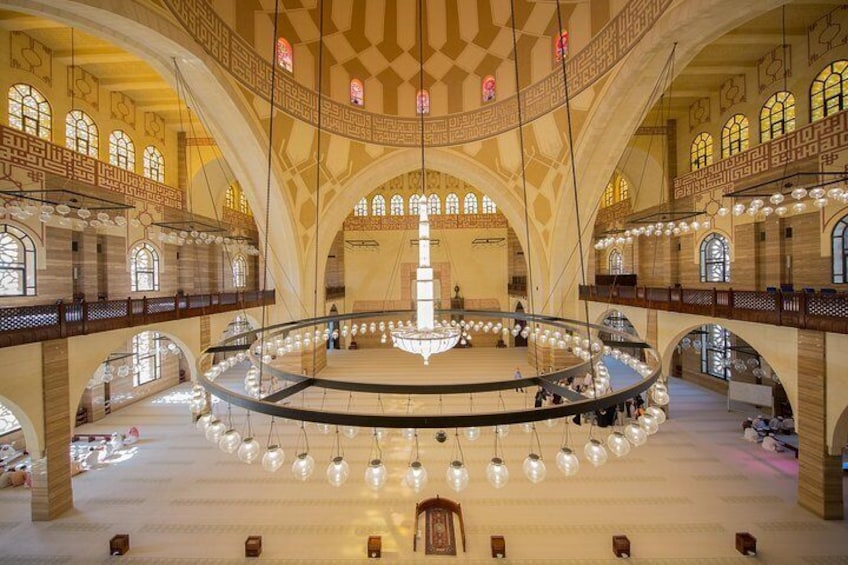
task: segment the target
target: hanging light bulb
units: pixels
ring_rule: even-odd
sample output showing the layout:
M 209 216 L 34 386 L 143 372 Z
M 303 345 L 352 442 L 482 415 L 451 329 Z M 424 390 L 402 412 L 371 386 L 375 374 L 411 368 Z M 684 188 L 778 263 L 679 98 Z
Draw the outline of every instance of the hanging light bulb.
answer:
M 507 437 L 509 433 L 509 428 L 510 428 L 509 424 L 500 424 L 495 426 L 495 430 L 494 430 L 498 437 L 502 439 Z
M 647 408 L 646 407 L 645 412 L 653 416 L 657 421 L 658 425 L 662 424 L 666 421 L 667 417 L 666 416 L 665 411 L 657 406 L 651 406 Z
M 463 462 L 459 460 L 454 460 L 449 464 L 446 475 L 447 483 L 454 491 L 459 492 L 467 488 L 470 479 L 468 471 Z
M 476 441 L 480 436 L 482 430 L 478 427 L 468 427 L 463 430 L 464 437 L 470 441 Z
M 237 430 L 230 428 L 223 433 L 218 443 L 219 447 L 224 453 L 231 454 L 236 452 L 241 442 L 241 436 Z
M 574 476 L 579 470 L 579 461 L 577 457 L 569 447 L 563 446 L 557 454 L 556 459 L 557 467 L 567 476 Z
M 343 435 L 349 439 L 353 439 L 357 436 L 359 432 L 359 428 L 355 426 L 343 426 L 341 429 Z
M 262 462 L 261 462 L 263 469 L 269 472 L 275 472 L 285 463 L 285 454 L 282 448 L 277 445 L 269 445 L 262 458 Z
M 529 481 L 535 484 L 543 481 L 547 474 L 546 466 L 541 456 L 535 453 L 530 453 L 525 459 L 523 463 L 523 472 Z
M 221 421 L 217 419 L 213 419 L 209 424 L 206 429 L 205 436 L 207 440 L 214 444 L 218 444 L 226 429 L 225 424 Z
M 631 446 L 625 435 L 618 431 L 614 431 L 607 437 L 607 444 L 610 450 L 618 457 L 626 456 L 630 451 Z
M 292 467 L 292 472 L 295 478 L 302 481 L 306 481 L 311 476 L 314 471 L 315 464 L 314 459 L 308 452 L 302 452 L 304 453 L 299 453 L 293 462 Z
M 504 487 L 507 483 L 509 478 L 509 472 L 507 467 L 503 460 L 499 457 L 495 456 L 491 460 L 487 466 L 486 473 L 487 478 L 490 484 L 497 489 Z
M 426 486 L 428 478 L 427 472 L 426 470 L 420 461 L 417 460 L 410 463 L 408 468 L 404 476 L 404 482 L 408 487 L 412 488 L 415 493 L 419 492 Z
M 670 402 L 670 398 L 667 387 L 664 383 L 658 382 L 654 384 L 651 390 L 651 396 L 655 403 L 661 406 L 665 406 Z
M 365 472 L 365 481 L 367 486 L 374 490 L 380 490 L 385 485 L 387 478 L 387 471 L 380 458 L 376 458 L 371 460 Z
M 648 435 L 654 435 L 658 430 L 658 424 L 656 419 L 652 416 L 647 413 L 645 413 L 638 418 L 638 423 L 644 430 Z
M 249 464 L 251 464 L 257 460 L 261 449 L 259 444 L 253 437 L 248 437 L 243 440 L 237 451 L 237 455 L 240 461 Z
M 411 441 L 415 438 L 417 431 L 415 428 L 405 428 L 402 432 L 402 437 L 407 441 Z
M 342 456 L 335 456 L 327 467 L 326 474 L 329 484 L 335 487 L 339 487 L 346 482 L 349 476 L 349 466 Z
M 783 194 L 779 193 L 775 193 L 770 196 L 769 200 L 773 205 L 777 206 L 781 204 L 784 200 L 784 198 Z
M 201 431 L 205 432 L 209 425 L 213 420 L 213 415 L 210 413 L 206 413 L 199 417 L 196 422 L 196 428 Z
M 624 434 L 627 439 L 633 446 L 637 447 L 645 444 L 647 440 L 647 433 L 637 422 L 632 422 L 624 427 Z
M 596 439 L 592 438 L 585 444 L 584 451 L 585 455 L 588 461 L 597 467 L 606 463 L 608 458 L 607 452 L 602 443 Z

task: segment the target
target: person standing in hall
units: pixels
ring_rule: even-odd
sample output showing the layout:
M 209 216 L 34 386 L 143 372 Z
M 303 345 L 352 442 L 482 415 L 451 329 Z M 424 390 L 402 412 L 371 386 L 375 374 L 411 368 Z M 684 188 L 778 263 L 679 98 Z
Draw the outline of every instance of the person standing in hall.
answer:
M 514 380 L 520 380 L 523 378 L 519 368 L 517 366 L 514 375 Z M 524 388 L 520 386 L 515 389 L 518 392 L 524 392 Z

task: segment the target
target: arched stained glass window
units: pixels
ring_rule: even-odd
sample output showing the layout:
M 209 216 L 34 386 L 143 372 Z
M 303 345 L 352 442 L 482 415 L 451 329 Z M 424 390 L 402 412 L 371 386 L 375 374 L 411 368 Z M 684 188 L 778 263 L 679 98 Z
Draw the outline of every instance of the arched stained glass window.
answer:
M 459 214 L 460 211 L 459 200 L 458 196 L 454 193 L 450 193 L 446 196 L 445 203 L 445 214 Z
M 364 196 L 354 207 L 354 216 L 368 216 L 368 204 L 367 200 Z
M 483 78 L 481 85 L 482 94 L 482 102 L 485 103 L 490 102 L 495 100 L 496 96 L 496 82 L 494 76 L 488 75 Z
M 131 286 L 131 292 L 155 291 L 159 291 L 159 259 L 157 251 L 149 243 L 143 242 L 135 246 L 132 250 L 130 256 Z
M 554 58 L 556 62 L 560 61 L 568 55 L 569 39 L 567 31 L 563 31 L 560 36 L 554 39 Z
M 237 255 L 233 260 L 232 264 L 233 278 L 233 286 L 236 288 L 245 288 L 247 279 L 247 263 L 243 255 Z
M 227 188 L 225 195 L 225 207 L 232 209 L 235 209 L 235 187 L 231 186 Z
M 93 119 L 86 113 L 80 110 L 73 110 L 66 115 L 66 147 L 84 155 L 96 158 L 99 156 L 99 134 L 98 129 Z
M 690 150 L 690 156 L 691 170 L 694 171 L 712 164 L 713 160 L 713 137 L 704 131 L 696 136 L 692 143 Z
M 364 87 L 362 82 L 358 79 L 352 79 L 350 82 L 350 103 L 357 106 L 364 106 Z
M 711 233 L 702 242 L 700 248 L 700 278 L 701 282 L 730 282 L 730 258 L 729 245 L 727 239 L 718 233 Z
M 38 90 L 27 84 L 19 83 L 10 87 L 8 94 L 8 103 L 9 125 L 13 128 L 34 136 L 49 140 L 51 139 L 51 123 L 52 113 L 50 105 L 45 98 Z
M 424 89 L 419 91 L 416 95 L 416 113 L 420 115 L 428 115 L 430 112 L 430 94 L 428 90 Z
M 413 194 L 409 200 L 409 211 L 410 215 L 419 215 L 419 194 Z
M 478 200 L 477 196 L 473 193 L 467 193 L 464 198 L 464 202 L 463 211 L 466 214 L 478 214 Z
M 245 194 L 243 190 L 240 190 L 238 194 L 238 210 L 243 214 L 250 215 L 250 208 Z
M 293 56 L 292 47 L 286 39 L 281 37 L 277 39 L 276 50 L 276 60 L 279 67 L 288 72 L 293 72 Z
M 158 332 L 147 331 L 136 335 L 132 339 L 132 346 L 134 374 L 133 382 L 134 386 L 140 386 L 156 380 L 161 377 L 160 341 Z
M 629 185 L 625 178 L 617 171 L 616 171 L 607 186 L 602 196 L 601 203 L 601 207 L 607 207 L 619 202 L 629 199 Z
M 403 197 L 399 194 L 394 194 L 390 200 L 390 214 L 393 216 L 400 215 L 404 215 L 404 201 Z
M 143 175 L 148 178 L 160 183 L 164 183 L 164 159 L 161 152 L 156 147 L 151 145 L 146 147 L 143 154 Z
M 848 234 L 845 229 L 848 228 L 848 214 L 838 221 L 833 230 L 832 235 L 832 279 L 833 283 L 840 284 L 848 283 Z
M 24 232 L 13 225 L 3 224 L 0 228 L 0 296 L 30 296 L 36 294 L 36 255 L 33 240 Z
M 610 275 L 618 275 L 623 274 L 623 256 L 621 252 L 617 249 L 613 249 L 610 253 L 608 260 L 608 271 Z
M 373 197 L 372 202 L 371 208 L 373 216 L 386 216 L 386 205 L 385 198 L 379 194 Z
M 742 114 L 735 114 L 727 121 L 722 129 L 722 157 L 725 158 L 739 153 L 748 149 L 749 143 L 749 126 L 748 119 Z
M 109 141 L 109 146 L 110 164 L 126 170 L 134 171 L 135 166 L 135 159 L 134 144 L 129 136 L 123 130 L 115 130 L 110 134 Z
M 430 194 L 428 198 L 428 215 L 434 215 L 441 214 L 441 201 L 440 197 L 436 194 Z
M 483 195 L 482 202 L 482 214 L 493 214 L 497 212 L 496 206 L 493 200 L 487 195 Z
M 811 85 L 810 94 L 811 121 L 816 121 L 840 111 L 846 109 L 846 94 L 848 94 L 848 60 L 836 60 L 819 73 Z
M 794 96 L 789 92 L 783 91 L 776 93 L 768 98 L 761 110 L 760 115 L 760 122 L 761 142 L 769 141 L 781 135 L 794 131 L 795 127 L 795 101 Z

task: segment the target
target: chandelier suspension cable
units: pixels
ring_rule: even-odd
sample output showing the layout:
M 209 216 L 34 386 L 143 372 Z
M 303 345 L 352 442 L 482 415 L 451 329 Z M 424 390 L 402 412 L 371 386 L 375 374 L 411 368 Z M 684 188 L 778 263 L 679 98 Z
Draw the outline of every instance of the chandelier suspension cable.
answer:
M 524 217 L 525 239 L 527 248 L 526 253 L 528 274 L 527 281 L 527 289 L 530 311 L 531 315 L 536 313 L 535 302 L 533 268 L 533 255 L 531 251 L 530 226 L 525 157 L 525 147 L 523 129 L 523 119 L 517 43 L 517 35 L 515 13 L 515 0 L 510 0 L 510 16 L 513 52 L 514 74 L 516 94 L 516 106 L 517 110 L 520 164 Z M 538 340 L 532 339 L 535 356 L 535 371 L 537 377 L 540 373 L 540 364 Z M 534 328 L 528 328 L 531 334 L 539 327 L 536 323 Z
M 324 0 L 318 0 L 319 31 L 318 48 L 317 105 L 317 146 L 316 150 L 315 207 L 316 214 L 314 236 L 314 283 L 312 317 L 317 317 L 319 283 L 318 279 L 319 269 L 319 233 L 321 213 L 320 206 L 321 184 L 321 160 L 322 138 L 322 106 L 324 25 Z M 317 353 L 320 341 L 315 339 L 312 345 L 312 376 L 317 375 Z

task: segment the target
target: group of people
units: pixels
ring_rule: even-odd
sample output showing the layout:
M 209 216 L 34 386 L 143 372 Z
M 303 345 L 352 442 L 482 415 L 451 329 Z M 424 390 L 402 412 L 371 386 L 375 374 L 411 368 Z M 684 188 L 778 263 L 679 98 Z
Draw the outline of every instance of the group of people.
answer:
M 760 443 L 764 450 L 775 452 L 781 452 L 785 451 L 784 444 L 775 436 L 779 434 L 788 435 L 794 433 L 794 419 L 779 416 L 768 419 L 764 415 L 759 415 L 755 418 L 750 417 L 742 421 L 743 434 L 743 438 L 754 443 Z

